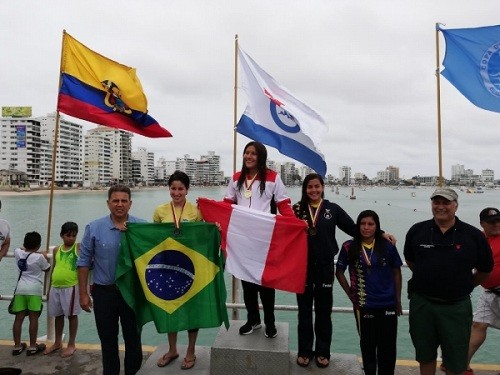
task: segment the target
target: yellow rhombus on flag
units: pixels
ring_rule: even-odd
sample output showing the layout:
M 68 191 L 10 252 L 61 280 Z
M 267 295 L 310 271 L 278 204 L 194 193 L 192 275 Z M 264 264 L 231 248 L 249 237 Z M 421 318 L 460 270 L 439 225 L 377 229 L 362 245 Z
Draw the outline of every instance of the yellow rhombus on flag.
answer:
M 141 326 L 153 320 L 159 333 L 174 332 L 188 329 L 218 327 L 224 322 L 227 328 L 229 324 L 226 306 L 226 292 L 223 274 L 223 261 L 220 251 L 220 234 L 215 224 L 200 222 L 182 223 L 178 234 L 173 223 L 129 223 L 126 231 L 122 233 L 119 257 L 116 274 L 116 283 L 125 301 L 135 311 L 137 322 Z

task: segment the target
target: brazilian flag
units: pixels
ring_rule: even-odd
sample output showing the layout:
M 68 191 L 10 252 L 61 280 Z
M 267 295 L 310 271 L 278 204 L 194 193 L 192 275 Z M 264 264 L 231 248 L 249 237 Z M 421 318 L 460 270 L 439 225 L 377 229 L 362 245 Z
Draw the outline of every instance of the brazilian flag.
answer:
M 116 274 L 116 282 L 125 300 L 136 313 L 138 323 L 141 327 L 148 322 L 154 321 L 158 333 L 176 332 L 188 329 L 218 327 L 224 322 L 226 327 L 229 327 L 227 310 L 225 305 L 226 291 L 223 275 L 223 260 L 219 251 L 220 241 L 220 234 L 215 224 L 202 222 L 183 222 L 177 231 L 173 223 L 154 224 L 150 223 L 127 223 L 127 230 L 122 234 L 119 259 Z

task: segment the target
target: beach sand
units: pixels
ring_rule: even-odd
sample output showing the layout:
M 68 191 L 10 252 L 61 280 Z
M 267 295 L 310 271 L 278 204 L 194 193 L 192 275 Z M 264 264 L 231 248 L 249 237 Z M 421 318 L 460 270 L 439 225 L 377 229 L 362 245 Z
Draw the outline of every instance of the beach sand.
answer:
M 32 190 L 17 190 L 19 191 L 11 190 L 0 190 L 0 197 L 5 196 L 5 197 L 12 196 L 34 196 L 51 195 L 51 189 L 34 189 Z M 100 194 L 107 192 L 107 188 L 103 189 L 54 189 L 54 195 L 71 194 L 77 193 Z M 131 188 L 132 191 L 155 190 L 164 190 L 168 188 L 160 186 L 156 186 L 154 187 L 149 187 Z

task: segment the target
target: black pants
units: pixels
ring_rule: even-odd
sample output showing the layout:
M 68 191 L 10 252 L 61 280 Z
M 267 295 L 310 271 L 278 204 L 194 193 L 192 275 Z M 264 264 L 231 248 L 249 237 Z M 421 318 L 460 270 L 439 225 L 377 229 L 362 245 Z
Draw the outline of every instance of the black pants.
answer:
M 308 283 L 303 294 L 297 294 L 298 312 L 298 355 L 307 357 L 320 356 L 330 359 L 330 349 L 332 337 L 332 321 L 331 316 L 333 303 L 332 284 L 316 283 Z M 316 336 L 315 349 L 313 352 L 314 336 Z M 313 326 L 313 302 L 314 304 L 314 329 Z
M 263 307 L 264 315 L 264 322 L 266 326 L 271 326 L 275 324 L 274 306 L 275 302 L 275 289 L 264 287 L 256 284 L 244 281 L 241 281 L 243 289 L 243 295 L 244 301 L 247 311 L 247 320 L 253 324 L 259 323 L 261 321 L 259 312 L 258 297 L 259 292 Z
M 356 321 L 360 338 L 360 345 L 362 356 L 364 371 L 366 375 L 393 375 L 395 370 L 396 356 L 397 322 L 397 316 L 395 308 L 389 308 L 371 309 L 361 308 L 355 311 Z
M 133 375 L 137 373 L 141 367 L 142 363 L 142 355 L 141 332 L 137 325 L 134 311 L 126 303 L 118 289 L 114 286 L 100 286 L 94 284 L 92 293 L 93 299 L 95 320 L 101 345 L 103 369 L 103 375 L 119 375 L 120 371 L 120 365 L 118 341 L 119 328 L 118 323 L 120 320 L 123 337 L 125 344 L 125 353 L 124 366 L 126 375 Z

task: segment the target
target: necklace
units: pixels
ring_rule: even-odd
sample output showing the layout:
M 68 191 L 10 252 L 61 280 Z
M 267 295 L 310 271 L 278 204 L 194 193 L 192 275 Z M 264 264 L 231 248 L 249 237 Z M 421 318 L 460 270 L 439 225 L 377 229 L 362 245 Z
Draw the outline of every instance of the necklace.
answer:
M 180 215 L 177 217 L 176 211 L 174 205 L 172 201 L 171 204 L 172 214 L 173 216 L 175 229 L 174 230 L 174 234 L 175 236 L 179 236 L 181 233 L 180 228 L 180 224 L 183 212 L 186 202 L 185 200 L 181 209 Z
M 250 180 L 250 182 L 247 181 L 249 180 L 245 178 L 245 186 L 244 197 L 248 199 L 249 198 L 251 198 L 252 194 L 251 188 L 257 176 L 257 172 Z
M 365 263 L 368 267 L 371 267 L 372 265 L 371 261 L 374 249 L 375 240 L 370 244 L 368 244 L 364 242 L 362 242 L 362 253 Z M 370 250 L 370 256 L 368 257 L 367 251 L 365 250 Z
M 308 229 L 308 234 L 311 235 L 316 235 L 317 233 L 316 225 L 318 218 L 319 211 L 320 211 L 323 200 L 321 199 L 315 208 L 316 208 L 313 215 L 313 211 L 314 205 L 310 204 L 308 206 L 309 212 L 311 219 L 310 227 Z

